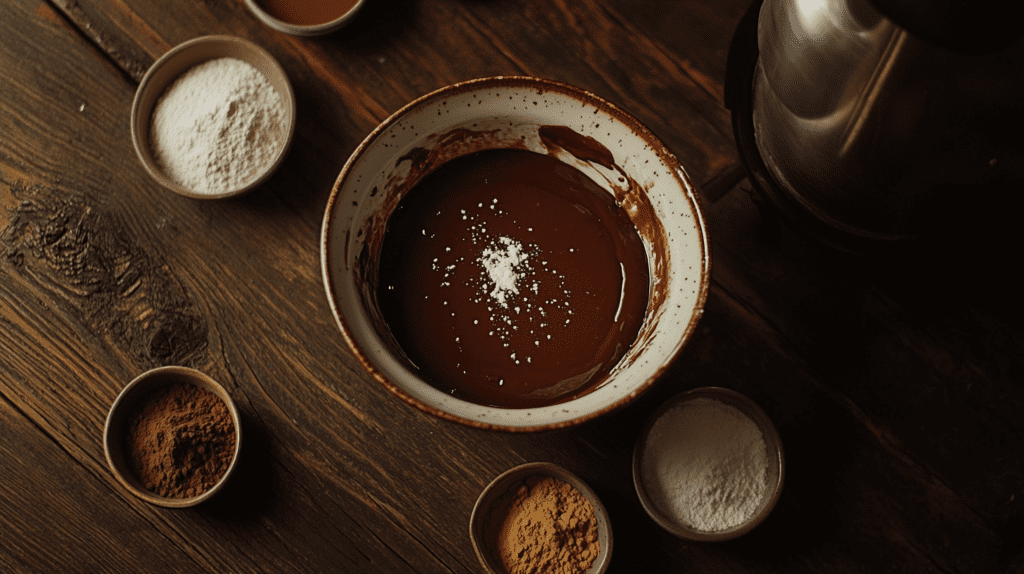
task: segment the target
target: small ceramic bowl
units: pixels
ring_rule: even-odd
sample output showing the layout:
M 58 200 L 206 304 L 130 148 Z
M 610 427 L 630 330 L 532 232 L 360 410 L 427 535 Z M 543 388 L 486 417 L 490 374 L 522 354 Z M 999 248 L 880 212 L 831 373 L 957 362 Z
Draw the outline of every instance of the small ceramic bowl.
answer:
M 350 22 L 362 8 L 367 0 L 356 0 L 348 10 L 335 18 L 324 22 L 309 24 L 301 24 L 285 21 L 270 14 L 261 6 L 259 0 L 245 0 L 245 4 L 254 15 L 266 25 L 274 29 L 291 35 L 307 37 L 325 35 L 338 30 Z M 315 3 L 306 2 L 305 5 L 314 5 Z
M 682 166 L 661 141 L 632 116 L 596 95 L 565 84 L 529 77 L 492 77 L 455 84 L 421 97 L 389 117 L 358 146 L 340 173 L 329 198 L 322 229 L 321 258 L 325 286 L 331 310 L 353 354 L 371 376 L 404 401 L 434 416 L 478 428 L 523 432 L 562 428 L 588 421 L 628 404 L 652 385 L 692 335 L 702 312 L 710 281 L 710 253 L 703 213 L 697 194 Z M 649 303 L 637 338 L 605 379 L 588 393 L 562 403 L 532 408 L 502 408 L 465 401 L 435 388 L 421 376 L 394 341 L 379 308 L 375 291 L 381 246 L 389 218 L 402 198 L 424 175 L 451 159 L 488 149 L 516 149 L 544 154 L 575 168 L 619 201 L 644 242 L 650 276 Z
M 635 488 L 642 506 L 650 517 L 662 528 L 678 537 L 691 541 L 714 542 L 734 539 L 750 531 L 764 520 L 772 511 L 781 493 L 784 481 L 785 467 L 783 446 L 774 424 L 759 406 L 745 395 L 729 389 L 717 387 L 703 387 L 682 393 L 673 397 L 660 406 L 647 422 L 638 439 L 634 453 L 632 467 Z M 673 519 L 671 513 L 660 507 L 655 498 L 650 494 L 648 485 L 654 480 L 646 475 L 645 454 L 648 450 L 650 433 L 656 422 L 669 410 L 679 405 L 696 399 L 711 399 L 736 408 L 754 422 L 760 431 L 766 447 L 767 470 L 766 481 L 767 489 L 758 507 L 747 520 L 731 528 L 711 532 L 698 530 Z
M 193 369 L 177 366 L 170 366 L 152 369 L 136 377 L 123 389 L 115 400 L 107 416 L 103 437 L 105 457 L 114 476 L 129 492 L 141 499 L 155 505 L 173 508 L 191 507 L 209 499 L 222 489 L 233 473 L 238 461 L 242 441 L 241 420 L 238 409 L 225 389 L 210 377 Z M 148 490 L 133 473 L 126 460 L 124 449 L 125 426 L 139 403 L 151 393 L 162 387 L 177 382 L 186 382 L 211 392 L 224 402 L 231 416 L 235 431 L 235 446 L 231 461 L 223 475 L 216 484 L 197 496 L 184 498 L 163 497 Z
M 294 92 L 285 72 L 278 62 L 267 52 L 258 46 L 241 38 L 226 36 L 206 36 L 187 41 L 171 49 L 156 61 L 145 74 L 136 91 L 131 111 L 131 134 L 136 154 L 150 176 L 165 188 L 183 196 L 200 199 L 217 199 L 241 195 L 258 187 L 268 179 L 282 164 L 293 139 L 296 121 L 296 105 Z M 151 150 L 150 129 L 152 115 L 157 103 L 166 90 L 177 78 L 190 69 L 205 62 L 221 58 L 234 58 L 250 64 L 260 72 L 280 96 L 285 110 L 285 140 L 276 157 L 268 163 L 260 174 L 241 187 L 218 193 L 199 193 L 176 182 L 161 171 Z
M 601 574 L 607 571 L 613 546 L 612 528 L 606 510 L 594 491 L 584 482 L 576 476 L 560 466 L 550 463 L 528 463 L 513 468 L 498 476 L 482 491 L 475 504 L 470 519 L 470 536 L 475 551 L 487 574 L 507 574 L 495 552 L 496 524 L 502 517 L 494 514 L 502 509 L 502 506 L 528 478 L 536 476 L 548 476 L 569 484 L 581 494 L 592 506 L 597 522 L 599 554 L 586 574 Z

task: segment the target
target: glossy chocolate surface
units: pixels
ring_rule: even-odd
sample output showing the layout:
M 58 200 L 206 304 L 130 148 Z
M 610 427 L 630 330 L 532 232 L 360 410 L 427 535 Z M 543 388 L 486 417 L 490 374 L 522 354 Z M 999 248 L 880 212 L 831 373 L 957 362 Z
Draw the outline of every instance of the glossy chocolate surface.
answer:
M 451 160 L 424 178 L 401 201 L 389 221 L 382 248 L 377 296 L 382 315 L 400 347 L 423 376 L 437 388 L 469 401 L 511 408 L 522 408 L 563 402 L 588 391 L 601 381 L 632 344 L 640 328 L 648 301 L 649 275 L 644 248 L 633 224 L 611 195 L 574 168 L 548 156 L 526 151 L 505 149 L 479 152 Z

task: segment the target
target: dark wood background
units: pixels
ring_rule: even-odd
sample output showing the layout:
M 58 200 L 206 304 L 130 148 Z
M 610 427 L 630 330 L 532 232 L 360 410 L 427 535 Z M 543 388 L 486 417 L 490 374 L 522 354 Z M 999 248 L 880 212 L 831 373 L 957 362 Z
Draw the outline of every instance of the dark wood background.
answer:
M 0 375 L 0 572 L 479 572 L 467 532 L 471 507 L 492 477 L 521 462 L 552 460 L 593 485 L 610 511 L 615 537 L 611 572 L 948 572 L 1018 574 L 1024 571 L 1024 342 L 1018 278 L 1020 242 L 1012 231 L 997 235 L 987 221 L 961 241 L 938 242 L 907 256 L 856 258 L 817 245 L 760 217 L 736 154 L 723 92 L 728 44 L 749 0 L 372 0 L 347 29 L 313 40 L 284 36 L 260 24 L 238 0 L 3 0 L 0 8 Z M 559 432 L 523 435 L 479 431 L 437 420 L 399 402 L 360 370 L 333 323 L 321 282 L 317 239 L 329 189 L 350 152 L 382 120 L 415 97 L 460 80 L 501 74 L 526 74 L 563 81 L 596 93 L 631 112 L 667 143 L 699 185 L 707 212 L 713 255 L 712 287 L 697 334 L 657 386 L 632 405 L 595 422 Z M 285 67 L 297 93 L 299 118 L 296 140 L 282 169 L 263 188 L 238 199 L 200 202 L 166 193 L 147 177 L 130 146 L 129 111 L 137 82 L 157 56 L 182 41 L 213 33 L 243 36 L 267 48 Z M 788 455 L 787 484 L 774 513 L 752 533 L 730 543 L 700 544 L 673 539 L 645 516 L 633 491 L 629 462 L 638 429 L 662 400 L 705 384 L 735 388 L 756 400 L 777 423 Z M 118 390 L 143 370 L 171 363 L 199 368 L 225 384 L 243 412 L 245 441 L 241 467 L 227 491 L 193 510 L 169 510 L 146 505 L 121 488 L 106 468 L 101 443 L 104 418 Z

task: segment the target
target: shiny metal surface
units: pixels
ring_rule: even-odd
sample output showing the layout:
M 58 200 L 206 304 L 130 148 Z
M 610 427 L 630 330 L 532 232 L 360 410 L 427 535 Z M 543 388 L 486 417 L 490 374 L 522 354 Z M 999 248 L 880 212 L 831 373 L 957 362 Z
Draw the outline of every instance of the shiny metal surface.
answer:
M 776 182 L 814 216 L 833 227 L 858 236 L 884 240 L 910 239 L 959 213 L 959 203 L 976 199 L 1003 184 L 1024 179 L 1024 150 L 1018 132 L 1024 121 L 1024 42 L 1018 41 L 1002 51 L 983 56 L 964 56 L 919 40 L 874 10 L 867 0 L 765 0 L 760 11 L 757 34 L 759 58 L 753 81 L 753 120 L 757 147 Z

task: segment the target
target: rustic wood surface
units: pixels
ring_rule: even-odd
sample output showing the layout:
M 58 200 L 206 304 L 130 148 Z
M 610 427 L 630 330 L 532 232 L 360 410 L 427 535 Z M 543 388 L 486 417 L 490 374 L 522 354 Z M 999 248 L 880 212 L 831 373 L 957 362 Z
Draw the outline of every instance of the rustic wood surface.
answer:
M 494 476 L 524 461 L 553 461 L 591 483 L 608 507 L 616 537 L 611 572 L 941 572 L 1024 573 L 1024 331 L 1016 269 L 1018 237 L 984 224 L 961 241 L 938 242 L 897 258 L 854 258 L 821 247 L 760 215 L 738 162 L 723 98 L 727 47 L 748 0 L 553 0 L 373 0 L 343 32 L 317 39 L 291 38 L 261 25 L 238 0 L 4 0 L 0 7 L 0 318 L 0 572 L 479 572 L 468 535 L 469 512 L 480 491 Z M 697 334 L 656 387 L 633 404 L 596 422 L 557 432 L 523 435 L 479 431 L 434 419 L 398 401 L 360 370 L 333 323 L 321 283 L 317 237 L 330 188 L 347 156 L 380 121 L 415 97 L 460 80 L 502 74 L 525 74 L 559 80 L 594 92 L 631 112 L 667 143 L 702 188 L 713 250 L 712 287 Z M 296 90 L 299 114 L 296 140 L 282 169 L 262 188 L 237 200 L 195 201 L 164 192 L 145 174 L 131 147 L 128 118 L 136 84 L 158 55 L 184 40 L 212 33 L 243 36 L 265 47 L 283 64 Z M 674 539 L 645 516 L 633 489 L 629 463 L 638 430 L 661 400 L 705 384 L 734 388 L 754 398 L 776 422 L 787 450 L 787 484 L 775 511 L 758 529 L 733 542 L 703 545 Z M 238 474 L 223 493 L 193 510 L 150 507 L 121 488 L 105 466 L 101 441 L 104 418 L 115 396 L 128 381 L 146 369 L 171 363 L 199 368 L 225 384 L 244 414 L 245 445 Z

